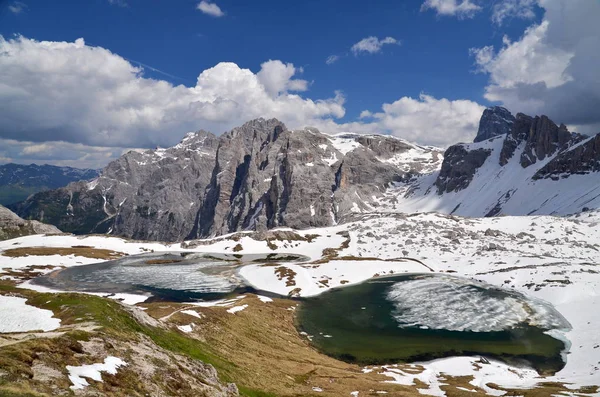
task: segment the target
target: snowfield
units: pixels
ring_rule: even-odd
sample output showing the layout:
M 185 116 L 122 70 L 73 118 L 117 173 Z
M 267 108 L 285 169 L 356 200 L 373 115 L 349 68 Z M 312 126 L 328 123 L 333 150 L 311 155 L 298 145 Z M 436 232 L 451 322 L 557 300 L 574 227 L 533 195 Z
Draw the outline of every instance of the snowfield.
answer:
M 44 332 L 54 330 L 60 327 L 60 319 L 53 318 L 53 311 L 42 309 L 32 306 L 26 304 L 26 299 L 18 297 L 4 296 L 0 295 L 0 333 L 8 333 L 25 332 L 41 330 Z
M 412 384 L 416 378 L 430 387 L 420 390 L 423 394 L 442 395 L 443 374 L 474 376 L 472 384 L 483 388 L 493 395 L 500 392 L 484 385 L 491 382 L 505 387 L 528 388 L 538 383 L 552 381 L 563 382 L 573 388 L 600 384 L 600 238 L 599 216 L 593 212 L 569 217 L 535 216 L 480 218 L 464 218 L 433 213 L 412 214 L 374 213 L 360 215 L 357 221 L 333 227 L 296 231 L 303 238 L 260 241 L 253 239 L 250 232 L 208 240 L 178 244 L 131 242 L 115 237 L 31 236 L 0 242 L 0 252 L 13 247 L 40 246 L 69 247 L 75 245 L 87 245 L 136 255 L 147 250 L 161 251 L 232 252 L 243 254 L 276 252 L 301 254 L 312 258 L 305 263 L 252 264 L 242 267 L 239 272 L 241 277 L 258 289 L 282 295 L 314 296 L 331 288 L 360 282 L 372 277 L 401 273 L 449 273 L 453 276 L 470 278 L 551 303 L 571 325 L 572 329 L 552 336 L 563 338 L 571 348 L 565 354 L 566 366 L 552 377 L 540 377 L 533 369 L 516 368 L 497 362 L 474 365 L 480 358 L 454 357 L 419 364 L 425 371 L 404 371 L 402 366 L 367 367 L 364 371 L 378 371 L 389 376 L 392 383 Z M 92 261 L 76 257 L 53 257 L 35 257 L 35 263 L 54 264 L 58 266 L 78 266 Z M 32 257 L 16 258 L 2 258 L 2 268 L 22 269 L 33 263 Z M 242 306 L 236 304 L 237 298 L 213 302 L 195 302 L 196 306 L 221 306 L 229 308 L 230 313 L 238 313 Z M 191 325 L 181 330 L 187 332 Z M 292 232 L 289 228 L 280 231 Z

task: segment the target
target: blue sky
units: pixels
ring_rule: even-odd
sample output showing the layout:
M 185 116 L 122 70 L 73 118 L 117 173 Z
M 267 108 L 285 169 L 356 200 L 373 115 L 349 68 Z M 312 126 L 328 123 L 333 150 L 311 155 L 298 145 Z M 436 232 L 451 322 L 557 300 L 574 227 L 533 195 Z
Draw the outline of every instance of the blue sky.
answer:
M 28 1 L 26 11 L 17 16 L 3 9 L 0 32 L 5 38 L 17 33 L 36 40 L 72 41 L 82 36 L 89 45 L 100 46 L 129 59 L 140 62 L 180 78 L 154 73 L 146 67 L 145 75 L 192 86 L 200 72 L 223 61 L 230 61 L 257 72 L 262 62 L 276 58 L 305 69 L 301 77 L 311 82 L 309 95 L 316 98 L 327 98 L 336 90 L 342 90 L 348 98 L 346 119 L 356 118 L 362 110 L 377 111 L 383 102 L 392 102 L 402 96 L 418 96 L 421 92 L 452 99 L 465 98 L 488 104 L 483 97 L 487 76 L 474 73 L 473 57 L 469 55 L 469 48 L 501 43 L 503 34 L 518 38 L 530 21 L 516 19 L 501 27 L 493 25 L 487 15 L 465 20 L 437 16 L 434 11 L 421 11 L 422 1 L 374 1 L 367 4 L 362 1 L 304 1 L 300 2 L 264 1 L 219 1 L 218 5 L 227 15 L 216 19 L 195 9 L 198 1 L 177 0 L 171 1 L 128 0 L 124 3 L 110 4 L 107 0 L 72 1 Z M 352 45 L 369 36 L 397 38 L 402 44 L 384 46 L 380 53 L 356 56 L 349 51 Z M 332 54 L 341 58 L 330 66 L 324 62 Z
M 561 87 L 571 93 L 573 82 L 586 83 L 577 78 L 591 73 L 572 72 L 577 41 L 597 37 L 597 30 L 586 30 L 566 44 L 556 31 L 557 21 L 582 12 L 594 16 L 598 11 L 596 0 L 572 0 L 578 5 L 557 8 L 547 0 L 488 0 L 330 1 L 202 1 L 212 12 L 203 12 L 198 0 L 127 0 L 0 1 L 0 34 L 3 38 L 5 70 L 21 70 L 16 77 L 0 71 L 0 101 L 11 99 L 12 115 L 1 137 L 12 141 L 13 150 L 0 151 L 0 161 L 33 160 L 54 142 L 121 149 L 101 152 L 108 159 L 116 157 L 122 148 L 173 144 L 188 130 L 206 128 L 218 134 L 246 120 L 240 117 L 277 116 L 293 128 L 314 125 L 327 132 L 346 130 L 394 134 L 420 143 L 444 146 L 473 137 L 482 107 L 500 103 L 513 111 L 546 112 L 579 129 L 595 128 L 598 120 L 585 114 L 570 119 L 548 92 L 548 100 L 538 101 L 540 83 L 548 91 Z M 7 94 L 28 85 L 28 95 L 46 96 L 54 110 L 34 123 L 14 113 L 39 114 L 29 100 L 18 103 Z M 197 85 L 197 76 L 223 62 L 231 62 L 238 67 L 213 73 L 203 85 Z M 169 98 L 191 97 L 177 109 L 165 110 L 176 100 L 148 102 L 149 91 Z M 352 51 L 352 47 L 368 39 L 387 42 L 374 48 Z M 105 124 L 87 115 L 109 102 Z M 107 87 L 142 86 L 128 91 L 126 102 Z M 270 94 L 254 93 L 255 77 L 262 85 L 272 84 Z M 71 123 L 73 106 L 82 107 L 77 125 Z M 243 75 L 243 82 L 227 83 L 229 76 L 242 76 L 247 68 L 253 75 Z M 87 52 L 74 50 L 77 38 L 83 38 Z M 47 158 L 39 160 L 62 163 L 80 159 Z M 264 63 L 270 60 L 281 61 L 259 74 Z M 434 124 L 418 125 L 423 118 L 439 120 Z M 154 87 L 154 81 L 166 81 L 171 87 Z M 127 64 L 144 70 L 126 72 Z M 12 86 L 13 90 L 1 85 L 3 77 Z M 57 91 L 66 93 L 58 99 L 52 98 Z M 335 62 L 325 63 L 330 56 L 338 57 Z M 64 69 L 43 66 L 65 64 Z M 68 50 L 58 43 L 72 43 Z M 114 63 L 126 62 L 113 71 Z M 107 161 L 102 156 L 90 162 Z M 530 54 L 543 54 L 538 60 Z M 81 85 L 71 82 L 80 77 Z M 40 41 L 52 43 L 44 48 Z

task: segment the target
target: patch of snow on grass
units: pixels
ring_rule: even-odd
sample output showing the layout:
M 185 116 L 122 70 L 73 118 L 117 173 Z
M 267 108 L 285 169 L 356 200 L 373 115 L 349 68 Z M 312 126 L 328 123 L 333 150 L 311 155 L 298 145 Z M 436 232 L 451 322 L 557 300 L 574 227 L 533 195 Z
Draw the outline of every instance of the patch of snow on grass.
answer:
M 0 296 L 0 333 L 26 332 L 35 330 L 50 331 L 59 328 L 61 320 L 53 317 L 53 312 L 49 310 L 37 308 L 26 304 L 26 299 L 18 297 L 4 296 Z
M 71 389 L 74 390 L 82 389 L 89 385 L 88 381 L 83 378 L 88 378 L 98 382 L 102 382 L 101 372 L 105 372 L 112 375 L 115 375 L 120 367 L 128 365 L 121 358 L 110 356 L 104 360 L 104 363 L 100 363 L 88 365 L 76 366 L 66 366 L 66 368 L 69 373 L 68 377 L 72 384 Z
M 193 322 L 192 324 L 180 326 L 177 326 L 177 328 L 181 331 L 185 333 L 191 333 L 193 330 L 193 324 L 194 326 Z
M 204 317 L 202 315 L 195 311 L 191 310 L 182 310 L 181 313 L 189 315 L 200 319 L 200 318 Z
M 235 306 L 227 310 L 228 313 L 234 314 L 238 312 L 242 311 L 248 307 L 248 305 L 247 304 L 243 304 L 245 305 Z

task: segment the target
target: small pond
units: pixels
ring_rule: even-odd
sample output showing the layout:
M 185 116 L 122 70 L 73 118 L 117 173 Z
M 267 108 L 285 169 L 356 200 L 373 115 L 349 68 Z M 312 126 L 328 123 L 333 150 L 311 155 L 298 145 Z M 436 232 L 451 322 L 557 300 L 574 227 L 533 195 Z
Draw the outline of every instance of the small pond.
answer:
M 501 360 L 514 365 L 527 364 L 542 373 L 552 374 L 565 366 L 560 353 L 566 348 L 564 342 L 544 333 L 550 329 L 568 330 L 570 326 L 566 319 L 549 303 L 526 296 L 520 293 L 499 288 L 472 280 L 444 275 L 420 275 L 412 274 L 369 280 L 361 284 L 330 290 L 318 296 L 305 299 L 298 312 L 297 321 L 300 330 L 308 333 L 314 346 L 323 353 L 348 362 L 363 364 L 383 364 L 420 361 L 459 355 L 480 355 Z
M 301 255 L 283 254 L 215 254 L 180 252 L 169 252 L 165 253 L 149 253 L 124 257 L 119 259 L 95 264 L 72 267 L 59 270 L 33 280 L 37 284 L 59 290 L 110 293 L 152 293 L 152 300 L 165 300 L 178 302 L 219 299 L 237 293 L 254 292 L 253 288 L 247 286 L 237 274 L 240 267 L 251 263 L 288 262 L 305 261 L 310 259 Z

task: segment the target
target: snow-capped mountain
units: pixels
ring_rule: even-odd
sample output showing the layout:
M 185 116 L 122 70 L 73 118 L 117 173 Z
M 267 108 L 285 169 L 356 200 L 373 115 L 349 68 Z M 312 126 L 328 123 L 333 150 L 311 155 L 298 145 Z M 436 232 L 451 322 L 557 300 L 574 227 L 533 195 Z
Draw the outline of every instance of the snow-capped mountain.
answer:
M 503 215 L 568 215 L 600 207 L 600 134 L 591 137 L 569 132 L 564 125 L 558 126 L 545 116 L 533 118 L 519 113 L 515 118 L 507 116 L 506 109 L 497 107 L 485 111 L 478 136 L 484 135 L 490 138 L 475 143 L 454 145 L 447 149 L 441 169 L 410 185 L 400 185 L 386 193 L 388 201 L 395 203 L 395 211 L 422 212 L 431 211 L 475 217 Z
M 98 170 L 63 167 L 48 165 L 39 165 L 33 164 L 27 165 L 10 163 L 8 164 L 0 165 L 0 203 L 5 205 L 15 203 L 24 199 L 31 194 L 46 190 L 54 189 L 65 186 L 71 182 L 96 178 L 99 174 Z
M 569 132 L 564 125 L 558 126 L 546 117 L 513 116 L 505 108 L 495 107 L 484 111 L 475 143 L 453 145 L 442 154 L 441 149 L 416 145 L 390 136 L 344 133 L 330 136 L 312 128 L 290 131 L 279 120 L 253 120 L 218 137 L 204 130 L 187 134 L 181 142 L 171 148 L 129 152 L 107 166 L 99 177 L 90 182 L 79 182 L 53 191 L 40 193 L 14 207 L 18 215 L 51 223 L 66 231 L 78 233 L 106 233 L 140 239 L 174 241 L 219 235 L 241 230 L 263 230 L 284 226 L 300 229 L 329 226 L 350 221 L 365 213 L 384 212 L 422 212 L 431 211 L 468 216 L 520 215 L 531 214 L 566 215 L 600 207 L 600 136 L 589 137 Z

